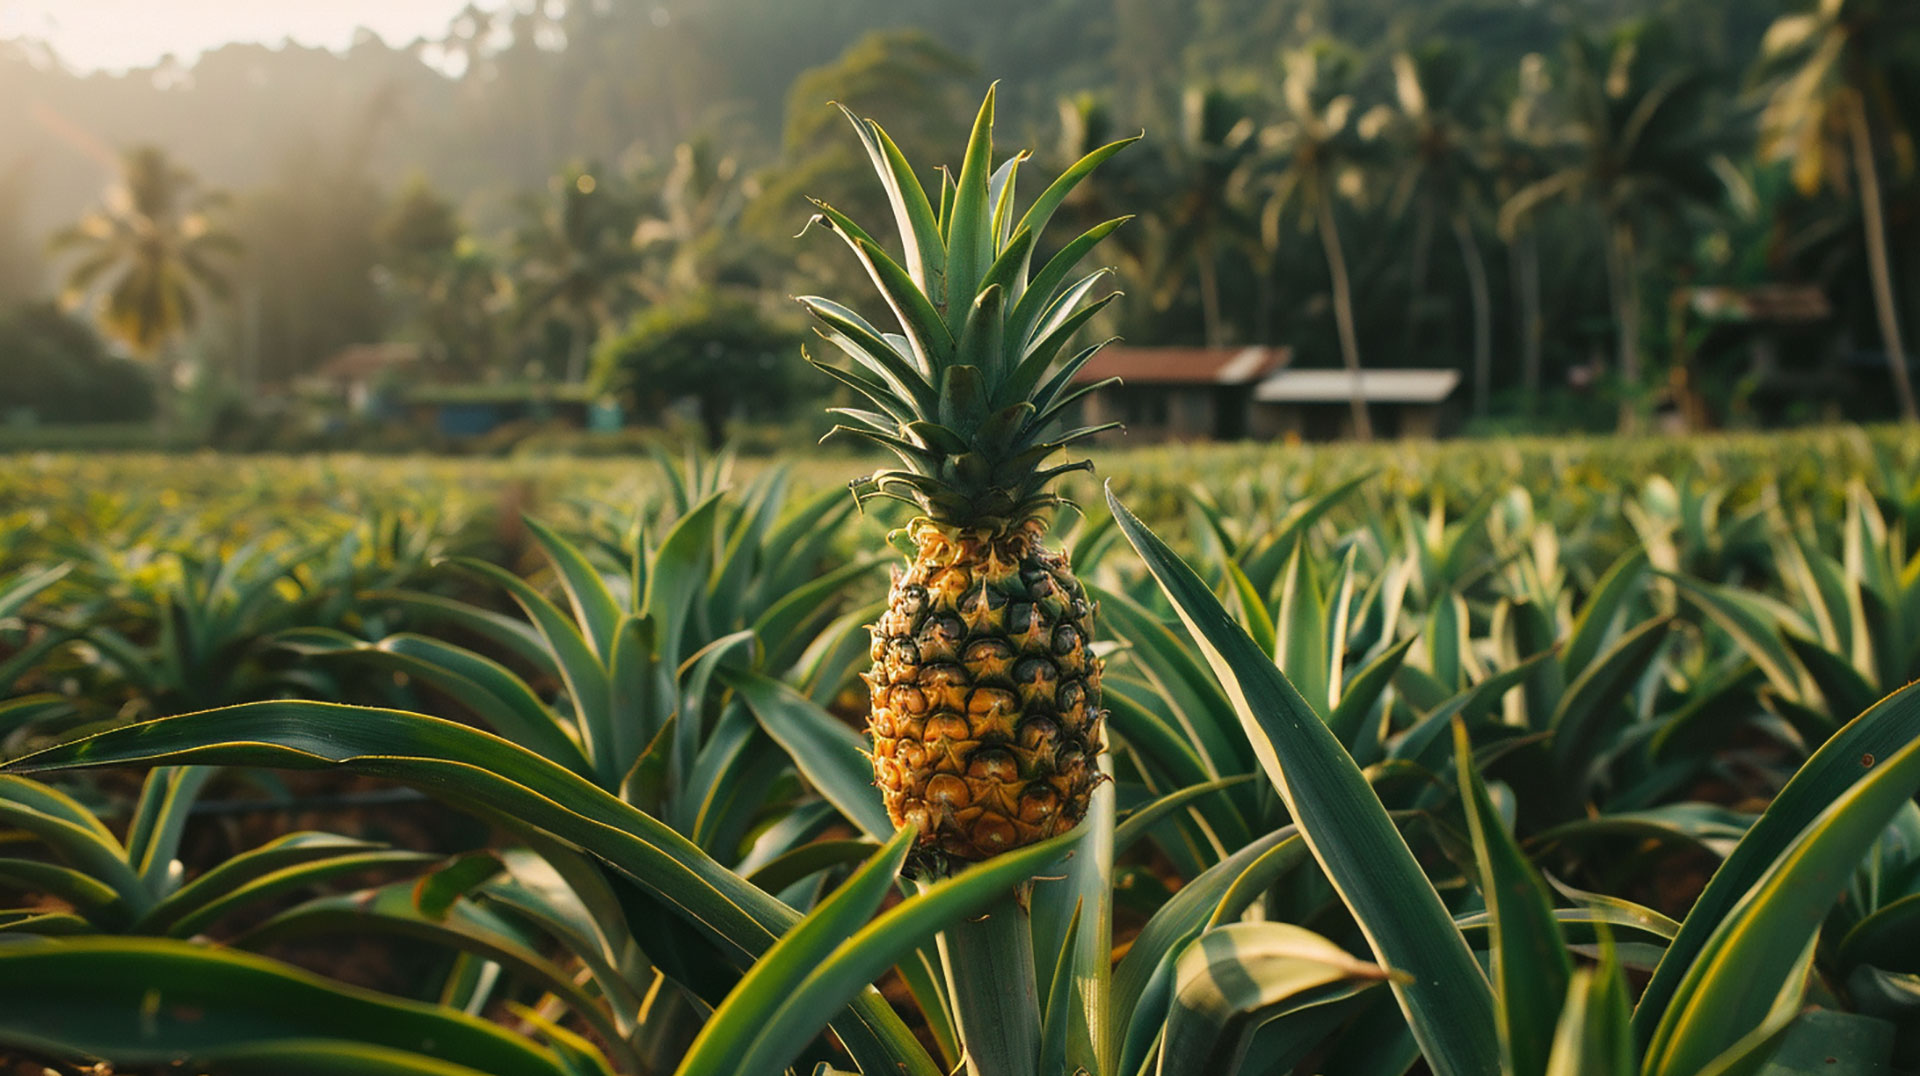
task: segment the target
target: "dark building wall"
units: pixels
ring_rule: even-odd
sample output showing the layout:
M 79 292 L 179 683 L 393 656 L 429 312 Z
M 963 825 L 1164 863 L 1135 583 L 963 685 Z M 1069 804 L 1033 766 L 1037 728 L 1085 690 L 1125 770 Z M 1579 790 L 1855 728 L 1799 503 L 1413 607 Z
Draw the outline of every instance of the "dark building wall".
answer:
M 1107 387 L 1089 396 L 1072 420 L 1077 424 L 1093 424 L 1115 421 L 1125 424 L 1131 436 L 1149 440 L 1235 440 L 1251 436 L 1251 388 L 1246 386 L 1144 384 Z

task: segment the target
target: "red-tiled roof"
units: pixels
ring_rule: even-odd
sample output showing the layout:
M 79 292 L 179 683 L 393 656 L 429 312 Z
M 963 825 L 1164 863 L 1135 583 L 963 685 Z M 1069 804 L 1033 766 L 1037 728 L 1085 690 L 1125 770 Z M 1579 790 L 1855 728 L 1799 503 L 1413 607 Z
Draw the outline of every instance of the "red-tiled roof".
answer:
M 1252 385 L 1287 365 L 1292 354 L 1288 348 L 1139 348 L 1112 346 L 1100 352 L 1074 376 L 1075 383 L 1083 384 L 1117 376 L 1132 385 L 1222 384 L 1227 385 Z
M 345 348 L 324 361 L 315 372 L 318 377 L 338 381 L 352 381 L 376 375 L 394 367 L 412 364 L 420 359 L 420 350 L 416 345 L 404 343 L 356 344 Z

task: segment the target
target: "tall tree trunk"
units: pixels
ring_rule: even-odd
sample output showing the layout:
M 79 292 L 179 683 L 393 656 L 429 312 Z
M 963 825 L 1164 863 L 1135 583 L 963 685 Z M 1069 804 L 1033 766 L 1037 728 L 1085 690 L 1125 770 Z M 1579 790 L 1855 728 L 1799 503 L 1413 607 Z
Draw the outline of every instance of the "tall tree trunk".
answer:
M 566 384 L 578 384 L 584 379 L 591 334 L 591 319 L 584 314 L 576 318 L 570 334 L 569 356 L 565 379 Z
M 1269 256 L 1266 265 L 1256 264 L 1255 280 L 1256 290 L 1254 333 L 1249 342 L 1265 345 L 1271 345 L 1273 338 L 1272 320 L 1273 298 L 1272 260 Z
M 1317 197 L 1318 228 L 1328 262 L 1332 283 L 1335 319 L 1344 364 L 1350 376 L 1350 401 L 1355 438 L 1363 442 L 1372 441 L 1372 428 L 1361 380 L 1361 365 L 1353 314 L 1351 290 L 1346 264 L 1330 197 L 1323 191 Z
M 263 313 L 264 299 L 261 286 L 256 282 L 249 289 L 245 315 L 247 382 L 247 391 L 249 396 L 257 399 L 262 379 L 261 375 L 265 348 L 263 343 L 265 319 Z
M 1608 263 L 1610 291 L 1615 310 L 1618 372 L 1623 394 L 1618 415 L 1618 432 L 1628 434 L 1637 432 L 1641 385 L 1640 352 L 1640 304 L 1634 238 L 1629 224 L 1610 216 L 1608 220 Z
M 703 393 L 698 397 L 702 424 L 707 436 L 708 448 L 716 454 L 726 445 L 726 425 L 731 409 L 731 400 L 727 395 L 715 393 Z
M 1198 246 L 1196 252 L 1198 281 L 1202 306 L 1204 336 L 1206 345 L 1210 348 L 1216 348 L 1222 345 L 1221 320 L 1221 306 L 1217 266 L 1215 262 L 1213 243 L 1209 240 L 1203 240 Z
M 1855 168 L 1858 177 L 1868 250 L 1870 273 L 1878 322 L 1903 420 L 1908 423 L 1920 421 L 1901 336 L 1885 228 L 1884 212 L 1875 159 L 1872 134 L 1864 101 L 1857 92 L 1850 95 L 1849 122 Z
M 1417 201 L 1415 230 L 1411 255 L 1412 260 L 1408 309 L 1404 330 L 1403 361 L 1417 353 L 1419 342 L 1419 329 L 1426 292 L 1436 214 L 1430 193 L 1422 192 Z
M 1473 399 L 1474 415 L 1485 419 L 1489 409 L 1491 372 L 1491 305 L 1488 275 L 1469 220 L 1464 213 L 1456 213 L 1453 218 L 1453 229 L 1464 263 L 1473 311 L 1473 364 L 1474 378 Z
M 1542 385 L 1543 347 L 1540 264 L 1537 237 L 1531 228 L 1523 226 L 1516 238 L 1512 255 L 1518 304 L 1520 308 L 1520 337 L 1522 360 L 1522 378 L 1528 415 L 1537 415 Z
M 155 384 L 155 430 L 157 446 L 161 451 L 171 451 L 179 432 L 181 403 L 179 385 L 179 360 L 171 341 L 162 344 L 154 360 Z

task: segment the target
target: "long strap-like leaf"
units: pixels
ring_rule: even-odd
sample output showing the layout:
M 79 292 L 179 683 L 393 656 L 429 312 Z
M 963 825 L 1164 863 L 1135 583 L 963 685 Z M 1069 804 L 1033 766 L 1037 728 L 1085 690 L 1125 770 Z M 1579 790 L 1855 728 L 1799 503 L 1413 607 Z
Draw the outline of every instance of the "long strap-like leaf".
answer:
M 1633 1020 L 1636 1045 L 1645 1050 L 1682 980 L 1721 923 L 1804 829 L 1848 789 L 1874 773 L 1874 765 L 1914 740 L 1920 729 L 1920 698 L 1910 687 L 1887 698 L 1842 728 L 1800 768 L 1734 848 L 1700 895 L 1636 1005 Z
M 1357 765 L 1320 718 L 1228 613 L 1198 575 L 1108 491 L 1108 502 L 1119 525 L 1172 602 L 1229 695 L 1261 765 L 1285 801 L 1313 853 L 1351 911 L 1380 963 L 1408 977 L 1392 987 L 1430 1065 L 1441 1076 L 1499 1071 L 1500 1061 L 1491 988 L 1433 887 Z
M 217 1064 L 229 1057 L 263 1060 L 270 1051 L 327 1052 L 334 1067 L 301 1067 L 298 1071 L 460 1074 L 486 1072 L 509 1076 L 567 1076 L 570 1070 L 549 1053 L 497 1026 L 449 1008 L 406 1001 L 332 983 L 296 968 L 252 955 L 169 940 L 99 937 L 0 947 L 0 1043 L 107 1057 L 122 1064 Z M 262 1066 L 247 1071 L 296 1071 Z
M 758 956 L 799 918 L 795 911 L 719 864 L 680 834 L 555 763 L 477 729 L 419 714 L 310 702 L 277 701 L 248 704 L 164 719 L 114 730 L 11 762 L 4 769 L 31 773 L 71 767 L 152 763 L 194 763 L 307 769 L 332 768 L 400 781 L 519 831 L 535 831 L 592 852 L 659 899 L 745 964 Z M 901 1066 L 911 1076 L 936 1076 L 938 1070 L 876 991 L 857 995 L 834 1027 L 855 1054 Z
M 1844 887 L 1848 875 L 1897 812 L 1920 788 L 1920 691 L 1911 686 L 1888 698 L 1853 725 L 1875 718 L 1904 734 L 1904 740 L 1883 755 L 1869 750 L 1846 757 L 1859 776 L 1820 807 L 1725 916 L 1712 916 L 1710 934 L 1697 944 L 1697 958 L 1676 966 L 1674 953 L 1690 933 L 1685 926 L 1660 967 L 1684 967 L 1653 1032 L 1642 1070 L 1650 1076 L 1680 1076 L 1697 1072 L 1765 1020 L 1783 986 L 1796 974 L 1795 964 Z M 1801 772 L 1827 778 L 1834 756 L 1824 749 Z M 1767 847 L 1754 839 L 1775 813 L 1770 809 L 1742 843 L 1755 842 L 1756 853 Z M 1688 928 L 1706 902 L 1705 893 L 1688 920 Z M 1727 876 L 1735 864 L 1732 856 L 1719 873 Z M 1769 826 L 1763 837 L 1778 837 L 1778 831 Z M 1775 806 L 1789 800 L 1784 789 Z M 1790 807 L 1806 803 L 1796 796 Z

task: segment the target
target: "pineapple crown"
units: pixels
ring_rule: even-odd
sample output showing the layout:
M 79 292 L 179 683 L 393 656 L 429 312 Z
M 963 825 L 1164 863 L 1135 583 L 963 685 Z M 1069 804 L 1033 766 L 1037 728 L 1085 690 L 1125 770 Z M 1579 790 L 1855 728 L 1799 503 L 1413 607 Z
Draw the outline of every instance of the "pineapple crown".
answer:
M 810 295 L 798 300 L 817 321 L 816 331 L 854 361 L 847 369 L 807 356 L 807 360 L 877 408 L 831 408 L 846 421 L 827 434 L 853 436 L 884 446 L 901 462 L 854 483 L 856 498 L 887 497 L 911 503 L 938 523 L 967 527 L 1005 527 L 1042 514 L 1060 500 L 1046 486 L 1064 472 L 1092 469 L 1087 460 L 1043 468 L 1049 456 L 1118 423 L 1055 431 L 1073 402 L 1118 378 L 1074 388 L 1073 377 L 1107 342 L 1096 343 L 1058 361 L 1069 340 L 1119 293 L 1088 299 L 1112 273 L 1106 267 L 1071 281 L 1084 255 L 1128 218 L 1101 222 L 1068 243 L 1030 277 L 1035 243 L 1056 209 L 1083 178 L 1138 136 L 1097 148 L 1064 172 L 1016 219 L 1014 207 L 1015 178 L 1025 150 L 993 168 L 994 90 L 990 88 L 972 129 L 958 179 L 943 167 L 938 209 L 894 142 L 879 125 L 842 108 L 854 126 L 887 193 L 904 250 L 898 261 L 852 220 L 821 201 L 813 221 L 837 233 L 853 251 L 898 319 L 900 333 L 883 332 L 842 304 Z

